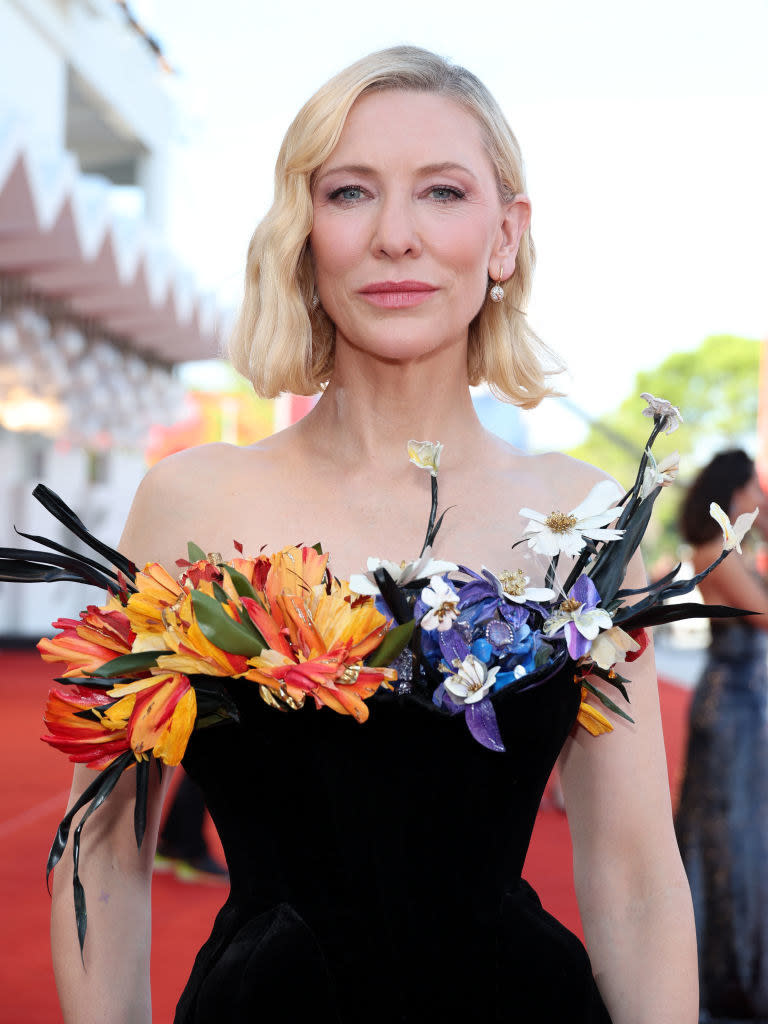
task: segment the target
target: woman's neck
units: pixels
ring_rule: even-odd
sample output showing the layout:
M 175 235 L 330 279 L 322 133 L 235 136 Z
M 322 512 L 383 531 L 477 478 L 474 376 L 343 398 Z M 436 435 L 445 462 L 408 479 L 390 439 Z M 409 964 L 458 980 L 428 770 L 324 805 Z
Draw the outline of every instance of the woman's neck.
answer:
M 316 406 L 303 422 L 306 440 L 317 453 L 331 453 L 337 470 L 358 468 L 366 464 L 384 469 L 402 467 L 406 443 L 411 439 L 441 442 L 446 446 L 446 458 L 454 465 L 476 453 L 486 434 L 472 405 L 467 376 L 465 351 L 440 351 L 427 359 L 403 363 L 385 362 L 360 353 L 337 360 L 331 380 Z

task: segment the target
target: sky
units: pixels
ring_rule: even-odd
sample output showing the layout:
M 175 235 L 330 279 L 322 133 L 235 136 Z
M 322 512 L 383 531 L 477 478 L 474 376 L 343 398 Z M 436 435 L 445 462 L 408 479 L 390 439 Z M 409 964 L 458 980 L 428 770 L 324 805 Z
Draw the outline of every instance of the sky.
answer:
M 284 130 L 305 100 L 331 75 L 366 52 L 402 42 L 424 46 L 469 67 L 484 80 L 503 107 L 524 151 L 538 262 L 529 318 L 536 331 L 561 354 L 570 369 L 560 387 L 590 417 L 618 405 L 631 391 L 636 371 L 655 366 L 671 351 L 692 349 L 712 333 L 768 338 L 768 192 L 765 173 L 768 166 L 768 1 L 734 0 L 728 6 L 709 0 L 649 0 L 641 5 L 605 0 L 512 0 L 505 5 L 391 0 L 380 4 L 297 0 L 282 5 L 255 0 L 135 0 L 134 9 L 160 41 L 173 67 L 181 117 L 173 143 L 168 229 L 171 246 L 196 275 L 200 287 L 234 306 L 240 294 L 248 238 L 271 202 L 273 165 Z M 567 448 L 579 441 L 585 427 L 562 403 L 547 402 L 525 417 L 534 448 Z

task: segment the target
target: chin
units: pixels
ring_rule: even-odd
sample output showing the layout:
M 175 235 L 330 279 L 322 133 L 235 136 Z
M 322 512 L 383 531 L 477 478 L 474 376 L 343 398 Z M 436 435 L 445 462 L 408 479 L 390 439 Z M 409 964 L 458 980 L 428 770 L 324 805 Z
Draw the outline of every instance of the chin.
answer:
M 445 321 L 436 322 L 430 317 L 430 322 L 417 324 L 393 323 L 379 324 L 376 329 L 357 330 L 351 329 L 348 333 L 337 329 L 337 338 L 343 338 L 342 345 L 346 344 L 358 353 L 367 353 L 373 358 L 395 362 L 406 362 L 426 358 L 461 344 L 466 350 L 468 334 L 468 324 L 459 327 L 446 336 Z

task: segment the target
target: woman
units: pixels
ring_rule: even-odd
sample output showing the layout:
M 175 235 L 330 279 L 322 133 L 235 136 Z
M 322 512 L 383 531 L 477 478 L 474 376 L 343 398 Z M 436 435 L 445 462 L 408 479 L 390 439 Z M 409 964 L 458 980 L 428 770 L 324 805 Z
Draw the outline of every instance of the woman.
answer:
M 768 627 L 768 592 L 742 560 L 727 559 L 699 584 L 706 601 L 748 608 L 760 614 L 747 618 L 711 623 L 711 640 L 706 666 L 692 702 L 686 772 L 676 821 L 680 846 L 693 894 L 700 960 L 702 1021 L 768 1021 L 768 736 L 766 729 L 768 686 L 766 631 Z M 751 459 L 742 450 L 728 450 L 717 454 L 692 483 L 683 505 L 680 520 L 682 536 L 691 546 L 695 570 L 706 567 L 708 554 L 715 549 L 717 525 L 708 514 L 712 500 L 737 517 L 766 502 Z M 766 537 L 766 517 L 758 516 L 757 527 Z
M 632 672 L 634 728 L 617 719 L 614 733 L 599 738 L 568 736 L 579 705 L 572 679 L 563 675 L 509 703 L 503 729 L 508 755 L 464 744 L 442 718 L 414 705 L 382 702 L 364 727 L 340 730 L 332 715 L 264 715 L 241 694 L 239 728 L 192 739 L 184 764 L 201 784 L 227 853 L 233 891 L 197 961 L 176 1021 L 367 1021 L 496 1020 L 690 1024 L 696 1017 L 695 949 L 690 899 L 673 832 L 657 694 L 652 667 L 642 658 Z M 524 322 L 534 255 L 518 145 L 493 99 L 473 75 L 417 48 L 401 47 L 369 56 L 336 76 L 307 103 L 289 129 L 278 159 L 275 203 L 250 243 L 244 305 L 234 333 L 232 359 L 262 394 L 324 392 L 305 420 L 251 448 L 214 445 L 182 453 L 153 468 L 139 489 L 120 545 L 138 562 L 152 558 L 173 567 L 181 543 L 195 537 L 210 550 L 230 551 L 233 536 L 249 551 L 320 539 L 339 578 L 361 569 L 372 554 L 398 561 L 417 556 L 423 534 L 426 478 L 403 458 L 409 438 L 442 441 L 441 505 L 451 507 L 435 545 L 435 557 L 498 570 L 522 567 L 517 508 L 574 508 L 602 473 L 559 454 L 526 457 L 483 430 L 473 410 L 468 386 L 484 380 L 510 401 L 529 408 L 546 396 L 546 351 Z M 71 876 L 59 868 L 54 893 L 53 939 L 59 988 L 69 1020 L 147 1021 L 151 842 L 136 853 L 130 783 L 118 808 L 105 809 L 82 854 L 91 901 L 83 971 L 71 920 Z M 541 792 L 558 753 L 572 832 L 576 883 L 591 964 L 577 939 L 546 914 L 520 875 Z M 156 827 L 161 795 L 158 785 L 151 826 Z M 73 799 L 89 779 L 76 773 Z M 636 564 L 629 585 L 645 580 Z

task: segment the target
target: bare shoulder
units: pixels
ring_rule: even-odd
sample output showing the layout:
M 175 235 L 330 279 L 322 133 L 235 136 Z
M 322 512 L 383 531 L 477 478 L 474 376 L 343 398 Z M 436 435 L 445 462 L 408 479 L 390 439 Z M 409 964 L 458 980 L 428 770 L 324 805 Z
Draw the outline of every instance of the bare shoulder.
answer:
M 598 467 L 560 452 L 551 452 L 529 457 L 539 461 L 540 470 L 545 479 L 555 482 L 559 492 L 568 497 L 568 504 L 578 504 L 594 485 L 604 480 L 613 480 L 610 475 Z
M 543 511 L 547 508 L 566 510 L 577 506 L 598 482 L 612 479 L 609 474 L 590 464 L 560 452 L 527 454 L 504 444 L 501 464 L 504 468 L 503 475 L 510 485 L 524 500 L 523 504 Z
M 229 444 L 215 443 L 183 450 L 167 457 L 151 467 L 141 482 L 134 498 L 120 543 L 120 549 L 140 566 L 148 561 L 158 561 L 170 568 L 185 551 L 186 541 L 201 535 L 200 531 L 218 514 L 220 504 L 233 496 L 234 485 L 246 460 L 245 450 Z M 250 461 L 259 457 L 251 452 Z

